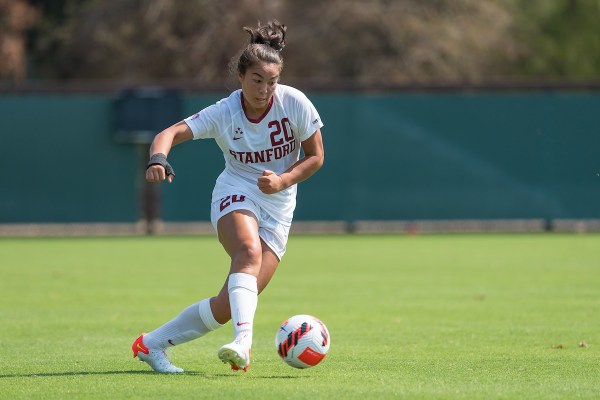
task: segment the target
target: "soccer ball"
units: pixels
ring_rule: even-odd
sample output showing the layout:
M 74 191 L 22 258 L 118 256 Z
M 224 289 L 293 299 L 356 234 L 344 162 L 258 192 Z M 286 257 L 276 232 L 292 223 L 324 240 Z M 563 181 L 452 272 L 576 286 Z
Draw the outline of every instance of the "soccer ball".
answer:
M 296 315 L 283 322 L 276 334 L 275 341 L 277 352 L 284 362 L 295 368 L 308 368 L 316 365 L 323 360 L 329 350 L 331 341 L 328 330 L 324 323 L 317 318 L 309 315 Z

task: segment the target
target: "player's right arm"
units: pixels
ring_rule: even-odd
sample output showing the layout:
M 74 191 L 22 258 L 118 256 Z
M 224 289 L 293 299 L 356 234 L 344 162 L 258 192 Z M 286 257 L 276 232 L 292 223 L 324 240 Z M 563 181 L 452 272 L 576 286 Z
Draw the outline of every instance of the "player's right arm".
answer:
M 151 159 L 157 155 L 161 154 L 165 156 L 165 163 L 166 161 L 166 157 L 172 147 L 183 142 L 193 139 L 192 131 L 185 121 L 180 121 L 164 130 L 156 135 L 151 145 L 149 154 Z M 146 180 L 149 182 L 161 182 L 168 178 L 169 184 L 174 179 L 174 173 L 168 174 L 164 165 L 156 163 L 158 164 L 150 165 L 146 170 Z

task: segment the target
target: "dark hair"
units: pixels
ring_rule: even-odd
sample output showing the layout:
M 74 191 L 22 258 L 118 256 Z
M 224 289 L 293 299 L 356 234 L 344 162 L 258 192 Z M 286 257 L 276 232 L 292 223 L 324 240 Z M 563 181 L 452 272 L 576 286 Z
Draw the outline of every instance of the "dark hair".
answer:
M 241 52 L 238 57 L 234 57 L 231 62 L 230 69 L 232 73 L 238 72 L 244 75 L 249 67 L 259 62 L 278 64 L 282 70 L 283 66 L 283 59 L 279 52 L 285 47 L 285 35 L 287 27 L 276 20 L 271 20 L 266 25 L 262 26 L 259 21 L 257 28 L 244 27 L 244 30 L 250 34 L 250 42 Z

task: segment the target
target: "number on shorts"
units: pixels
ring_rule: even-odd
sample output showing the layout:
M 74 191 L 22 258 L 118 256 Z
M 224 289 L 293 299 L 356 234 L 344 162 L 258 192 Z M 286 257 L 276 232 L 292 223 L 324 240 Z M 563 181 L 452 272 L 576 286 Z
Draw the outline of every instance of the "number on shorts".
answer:
M 235 195 L 231 196 L 226 196 L 225 198 L 221 199 L 220 208 L 221 212 L 233 203 L 246 201 L 245 200 L 245 196 L 243 195 Z

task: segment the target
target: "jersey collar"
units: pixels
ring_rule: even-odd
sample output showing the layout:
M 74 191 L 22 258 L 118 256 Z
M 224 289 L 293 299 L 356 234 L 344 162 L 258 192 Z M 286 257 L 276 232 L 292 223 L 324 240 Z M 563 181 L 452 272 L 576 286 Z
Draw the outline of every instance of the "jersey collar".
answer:
M 275 96 L 271 96 L 268 106 L 264 112 L 260 117 L 256 118 L 251 118 L 247 115 L 246 110 L 244 97 L 242 91 L 240 91 L 240 95 L 242 108 L 247 119 L 252 123 L 259 123 L 263 120 L 270 110 L 272 106 L 273 102 L 273 97 Z

